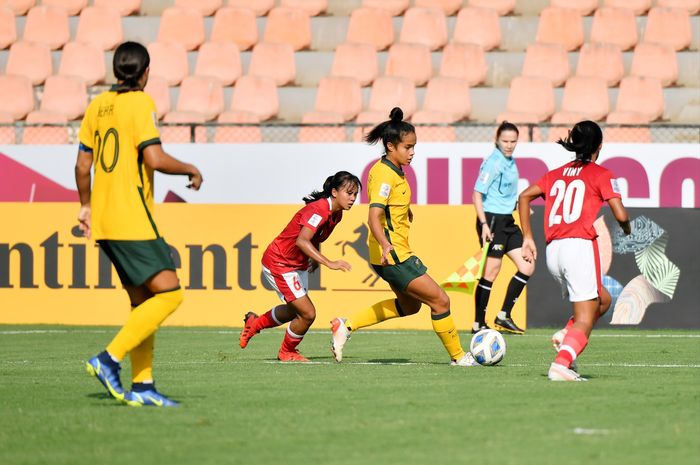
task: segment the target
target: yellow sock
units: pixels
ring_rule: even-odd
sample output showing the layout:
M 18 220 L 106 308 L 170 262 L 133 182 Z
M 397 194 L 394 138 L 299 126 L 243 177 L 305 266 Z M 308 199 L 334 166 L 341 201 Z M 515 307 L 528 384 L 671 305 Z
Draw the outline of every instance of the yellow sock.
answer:
M 129 352 L 129 355 L 131 360 L 132 382 L 137 383 L 141 383 L 153 380 L 153 373 L 152 368 L 153 356 L 155 333 L 149 336 L 137 346 Z
M 458 360 L 466 354 L 462 348 L 458 333 L 449 310 L 447 312 L 437 315 L 431 314 L 431 319 L 433 328 L 450 356 L 451 360 Z
M 121 362 L 127 354 L 153 334 L 167 317 L 178 308 L 183 299 L 183 291 L 179 288 L 171 291 L 159 293 L 144 302 L 132 311 L 126 323 L 107 347 L 107 352 Z
M 346 325 L 354 331 L 360 328 L 374 325 L 383 321 L 394 318 L 404 316 L 403 314 L 397 306 L 396 299 L 391 299 L 379 302 L 370 307 L 358 312 L 346 321 Z

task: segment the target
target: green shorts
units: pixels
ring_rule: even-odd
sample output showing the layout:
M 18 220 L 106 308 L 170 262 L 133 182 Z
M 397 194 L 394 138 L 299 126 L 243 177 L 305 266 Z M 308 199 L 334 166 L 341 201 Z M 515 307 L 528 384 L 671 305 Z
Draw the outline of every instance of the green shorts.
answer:
M 378 275 L 394 287 L 402 291 L 406 289 L 411 281 L 427 273 L 427 268 L 419 258 L 415 256 L 411 256 L 403 262 L 395 265 L 379 265 L 371 264 Z
M 154 240 L 98 240 L 97 242 L 113 264 L 123 285 L 137 287 L 162 270 L 176 270 L 175 265 L 171 256 L 169 247 L 162 237 Z

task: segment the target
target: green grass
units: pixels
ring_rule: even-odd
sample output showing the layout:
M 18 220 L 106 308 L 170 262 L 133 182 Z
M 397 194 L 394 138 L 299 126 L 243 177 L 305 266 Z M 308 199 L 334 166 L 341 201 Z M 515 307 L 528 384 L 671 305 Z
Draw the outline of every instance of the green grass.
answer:
M 346 347 L 346 361 L 335 365 L 328 350 L 329 332 L 310 332 L 300 348 L 316 363 L 284 365 L 274 361 L 283 332 L 276 330 L 260 333 L 246 350 L 238 349 L 238 331 L 203 328 L 165 328 L 157 335 L 156 374 L 159 389 L 183 403 L 178 409 L 138 409 L 125 407 L 107 397 L 101 385 L 84 372 L 84 360 L 106 345 L 116 328 L 41 326 L 0 326 L 0 464 L 240 464 L 625 464 L 698 464 L 700 460 L 700 333 L 687 331 L 598 330 L 579 362 L 580 372 L 591 380 L 585 383 L 551 383 L 545 375 L 554 353 L 548 343 L 552 330 L 531 330 L 524 336 L 507 336 L 508 354 L 499 367 L 450 368 L 436 336 L 430 331 L 369 331 L 356 333 Z M 121 378 L 129 380 L 128 363 Z

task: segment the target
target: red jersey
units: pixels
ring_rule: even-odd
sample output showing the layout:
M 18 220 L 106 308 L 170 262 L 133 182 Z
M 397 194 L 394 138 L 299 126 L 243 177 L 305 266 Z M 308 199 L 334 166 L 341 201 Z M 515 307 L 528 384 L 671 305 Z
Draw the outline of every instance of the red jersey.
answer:
M 342 220 L 342 210 L 331 214 L 331 198 L 323 198 L 309 203 L 297 212 L 282 232 L 272 241 L 263 254 L 262 263 L 267 269 L 304 270 L 308 268 L 308 257 L 296 246 L 296 241 L 303 227 L 307 227 L 315 232 L 311 240 L 313 245 L 318 248 L 320 243 L 326 240 L 330 235 L 335 227 Z
M 592 162 L 584 163 L 577 161 L 574 161 L 548 172 L 536 183 L 544 193 L 545 203 L 544 221 L 546 242 L 563 238 L 573 238 L 594 239 L 598 236 L 593 225 L 603 203 L 612 198 L 621 198 L 616 180 L 610 171 Z

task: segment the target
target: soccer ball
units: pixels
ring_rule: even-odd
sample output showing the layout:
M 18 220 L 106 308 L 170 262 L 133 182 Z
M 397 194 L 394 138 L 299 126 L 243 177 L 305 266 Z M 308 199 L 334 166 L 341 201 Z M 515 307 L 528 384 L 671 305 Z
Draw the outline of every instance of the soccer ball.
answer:
M 471 353 L 479 364 L 488 366 L 497 364 L 504 358 L 506 351 L 506 344 L 504 338 L 498 331 L 491 329 L 485 329 L 475 333 L 471 340 L 470 347 Z

